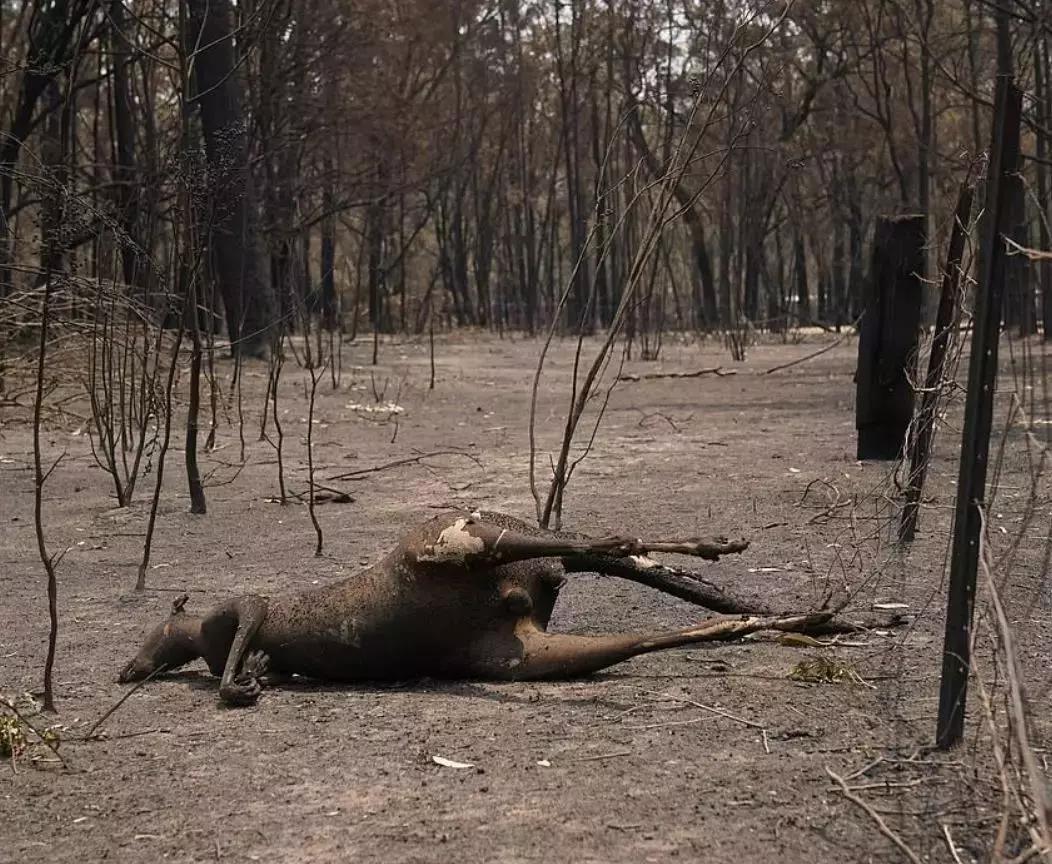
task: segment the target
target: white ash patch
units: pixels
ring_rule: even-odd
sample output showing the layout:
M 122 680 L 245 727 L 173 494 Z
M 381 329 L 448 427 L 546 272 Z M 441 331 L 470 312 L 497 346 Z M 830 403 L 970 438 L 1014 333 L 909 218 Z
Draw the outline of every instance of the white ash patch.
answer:
M 629 558 L 638 566 L 644 568 L 660 567 L 660 563 L 645 555 L 633 555 Z
M 440 562 L 464 562 L 469 555 L 483 551 L 485 544 L 484 540 L 469 533 L 466 528 L 469 523 L 468 519 L 460 518 L 441 532 L 436 543 L 425 547 L 424 554 L 418 557 L 419 561 Z
M 358 402 L 348 403 L 346 407 L 357 412 L 369 414 L 399 414 L 404 413 L 404 407 L 393 402 L 388 401 L 381 403 L 369 404 Z

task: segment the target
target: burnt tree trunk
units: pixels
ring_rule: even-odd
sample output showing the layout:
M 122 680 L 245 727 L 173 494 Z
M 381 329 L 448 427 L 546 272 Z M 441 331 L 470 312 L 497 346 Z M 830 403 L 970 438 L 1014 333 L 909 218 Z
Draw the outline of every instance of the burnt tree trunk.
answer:
M 146 275 L 148 268 L 144 267 L 140 270 L 138 259 L 141 252 L 138 207 L 139 194 L 136 173 L 133 119 L 129 70 L 131 62 L 131 53 L 125 34 L 127 24 L 123 0 L 112 0 L 109 13 L 112 26 L 110 40 L 114 56 L 112 76 L 113 120 L 115 136 L 114 172 L 115 190 L 114 195 L 118 221 L 125 236 L 121 238 L 120 251 L 124 282 L 129 285 L 138 284 Z
M 193 60 L 195 92 L 189 101 L 197 103 L 204 135 L 212 200 L 207 239 L 213 271 L 223 302 L 233 352 L 259 356 L 266 351 L 273 314 L 272 290 L 261 264 L 262 255 L 252 174 L 249 166 L 248 131 L 243 112 L 242 86 L 235 62 L 232 17 L 229 0 L 186 0 L 189 14 L 186 47 Z
M 93 0 L 73 0 L 49 4 L 35 4 L 28 31 L 29 45 L 17 99 L 8 128 L 0 136 L 0 298 L 5 297 L 13 286 L 12 264 L 13 260 L 11 212 L 15 191 L 16 168 L 23 144 L 40 120 L 35 116 L 38 103 L 48 86 L 67 64 L 74 38 L 83 19 L 94 6 Z
M 864 267 L 863 225 L 860 205 L 856 197 L 849 202 L 848 239 L 848 276 L 847 289 L 843 298 L 841 316 L 845 324 L 855 320 L 861 312 L 866 283 Z
M 732 282 L 733 228 L 731 209 L 732 195 L 732 181 L 731 172 L 726 172 L 722 182 L 719 227 L 719 325 L 725 332 L 731 328 L 733 320 L 733 304 L 734 290 Z
M 826 247 L 818 237 L 812 237 L 812 251 L 816 264 L 816 321 L 822 324 L 828 323 L 829 319 L 830 270 L 826 258 Z
M 335 283 L 335 252 L 336 248 L 335 233 L 335 197 L 332 183 L 327 181 L 323 195 L 323 205 L 324 215 L 321 225 L 320 266 L 320 310 L 322 326 L 329 330 L 335 329 L 337 317 L 337 309 Z
M 692 251 L 695 264 L 694 283 L 696 287 L 696 295 L 692 305 L 695 314 L 694 325 L 696 329 L 704 329 L 718 326 L 718 314 L 715 283 L 710 255 L 700 217 L 692 205 L 682 212 L 690 234 Z
M 718 326 L 719 320 L 716 283 L 703 225 L 694 194 L 680 182 L 676 182 L 673 191 L 689 233 L 695 266 L 692 280 L 695 287 L 695 298 L 692 304 L 694 311 L 694 326 L 699 329 Z M 637 108 L 629 117 L 629 128 L 636 148 L 646 163 L 648 172 L 656 179 L 664 177 L 666 173 L 646 140 Z M 724 304 L 729 307 L 729 297 Z
M 1037 103 L 1038 121 L 1035 131 L 1036 151 L 1037 194 L 1040 210 L 1037 221 L 1040 234 L 1040 247 L 1044 249 L 1052 248 L 1052 233 L 1049 229 L 1048 219 L 1050 218 L 1049 197 L 1050 192 L 1047 162 L 1049 155 L 1047 127 L 1052 117 L 1050 107 L 1047 32 L 1042 28 L 1035 45 L 1034 54 L 1035 98 Z M 1038 272 L 1040 288 L 1043 332 L 1045 340 L 1052 339 L 1052 263 L 1045 261 L 1038 264 Z
M 880 219 L 876 230 L 871 277 L 867 286 L 862 320 L 856 381 L 856 425 L 858 432 L 857 459 L 894 460 L 901 454 L 913 413 L 914 393 L 911 381 L 915 369 L 923 288 L 925 219 L 920 214 Z
M 581 163 L 582 108 L 579 93 L 579 64 L 582 35 L 581 12 L 577 3 L 565 4 L 558 0 L 554 3 L 555 55 L 562 134 L 561 138 L 565 171 L 566 206 L 569 226 L 571 262 L 568 271 L 572 274 L 573 282 L 566 307 L 567 325 L 570 330 L 588 333 L 594 332 L 595 316 L 589 300 L 591 284 L 588 259 L 586 255 L 588 242 L 587 215 L 585 204 L 585 183 Z M 565 5 L 569 5 L 570 17 L 568 28 L 561 20 L 560 14 Z M 569 57 L 563 47 L 564 40 L 569 40 Z
M 794 234 L 794 259 L 793 268 L 798 320 L 802 324 L 811 324 L 812 316 L 806 262 L 806 250 L 803 235 L 798 229 Z
M 832 251 L 832 271 L 830 283 L 830 294 L 827 298 L 827 313 L 830 323 L 836 326 L 838 333 L 840 328 L 845 322 L 848 288 L 845 273 L 845 255 L 844 230 L 841 221 L 837 219 L 834 225 Z
M 47 111 L 40 137 L 40 162 L 45 174 L 42 192 L 41 234 L 44 240 L 40 247 L 40 261 L 37 281 L 41 284 L 46 280 L 58 276 L 62 273 L 69 233 L 64 224 L 69 215 L 65 205 L 66 187 L 69 176 L 67 161 L 68 149 L 68 113 L 64 108 L 64 100 L 58 84 L 53 78 L 46 86 Z
M 382 198 L 368 205 L 366 217 L 366 241 L 368 252 L 368 301 L 370 321 L 373 327 L 374 333 L 385 331 L 386 321 L 385 315 L 386 297 L 386 273 L 384 264 L 385 206 Z
M 1011 255 L 1005 261 L 1004 324 L 1006 328 L 1018 328 L 1020 335 L 1025 336 L 1035 332 L 1036 324 L 1033 302 L 1033 294 L 1030 276 L 1031 266 L 1024 255 Z M 1024 247 L 1029 247 L 1028 228 L 1026 221 L 1025 191 L 1023 178 L 1015 170 L 1006 180 L 1009 203 L 1007 216 L 1009 227 L 1008 234 L 1012 241 Z

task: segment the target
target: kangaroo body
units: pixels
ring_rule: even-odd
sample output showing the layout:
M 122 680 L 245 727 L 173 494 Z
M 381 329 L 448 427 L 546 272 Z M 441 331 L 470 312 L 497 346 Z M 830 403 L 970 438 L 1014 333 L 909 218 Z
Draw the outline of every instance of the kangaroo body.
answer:
M 120 673 L 121 682 L 135 681 L 203 657 L 212 672 L 221 676 L 220 697 L 229 704 L 249 704 L 259 696 L 264 671 L 333 681 L 394 680 L 423 676 L 507 680 L 571 677 L 586 674 L 642 653 L 706 641 L 730 638 L 763 629 L 797 629 L 825 625 L 830 613 L 773 617 L 759 605 L 744 606 L 690 572 L 663 566 L 641 556 L 650 551 L 680 552 L 710 559 L 745 549 L 746 542 L 725 540 L 647 543 L 623 538 L 594 540 L 539 530 L 515 518 L 494 512 L 437 516 L 410 531 L 382 561 L 361 573 L 319 589 L 274 598 L 250 595 L 227 602 L 203 617 L 188 615 L 179 603 L 170 618 L 153 630 L 134 659 Z M 743 613 L 712 618 L 693 628 L 669 632 L 599 636 L 548 634 L 548 624 L 566 574 L 586 570 L 635 580 L 717 610 Z

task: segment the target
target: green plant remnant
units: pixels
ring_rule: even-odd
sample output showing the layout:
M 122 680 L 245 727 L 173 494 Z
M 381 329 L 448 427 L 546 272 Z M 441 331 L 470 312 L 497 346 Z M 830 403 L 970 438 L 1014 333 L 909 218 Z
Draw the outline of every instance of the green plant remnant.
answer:
M 22 753 L 28 744 L 28 740 L 24 724 L 15 715 L 0 715 L 0 757 L 5 758 L 17 757 Z
M 837 658 L 822 656 L 816 656 L 801 661 L 794 666 L 788 675 L 791 680 L 818 684 L 847 683 L 859 686 L 871 687 L 851 665 Z
M 58 726 L 41 729 L 33 725 L 22 712 L 0 696 L 0 759 L 16 760 L 33 747 L 45 747 L 61 760 L 58 750 L 61 742 Z M 24 700 L 39 714 L 39 708 L 31 698 Z

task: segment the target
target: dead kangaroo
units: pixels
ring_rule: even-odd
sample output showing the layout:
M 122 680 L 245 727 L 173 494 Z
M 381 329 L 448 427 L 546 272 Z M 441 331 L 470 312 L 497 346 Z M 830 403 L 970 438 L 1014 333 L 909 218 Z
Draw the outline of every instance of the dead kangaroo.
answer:
M 120 682 L 133 682 L 203 657 L 212 673 L 220 677 L 219 698 L 228 705 L 251 705 L 258 697 L 265 672 L 344 682 L 422 677 L 504 680 L 558 679 L 585 675 L 643 653 L 735 637 L 764 629 L 797 630 L 823 625 L 832 617 L 829 612 L 775 617 L 760 605 L 738 603 L 694 574 L 641 558 L 649 552 L 675 552 L 711 559 L 747 548 L 745 541 L 648 542 L 618 537 L 596 540 L 542 531 L 505 514 L 475 512 L 436 517 L 409 532 L 382 561 L 361 573 L 322 588 L 282 597 L 245 596 L 223 604 L 203 617 L 187 614 L 178 600 L 169 619 L 151 631 L 142 648 L 120 673 Z M 546 633 L 557 596 L 568 572 L 593 572 L 635 580 L 718 611 L 744 613 L 714 617 L 684 630 L 631 635 L 576 636 Z

